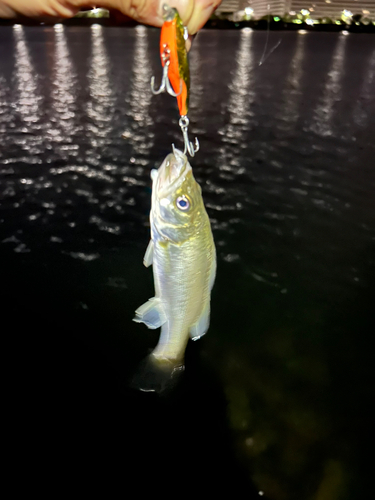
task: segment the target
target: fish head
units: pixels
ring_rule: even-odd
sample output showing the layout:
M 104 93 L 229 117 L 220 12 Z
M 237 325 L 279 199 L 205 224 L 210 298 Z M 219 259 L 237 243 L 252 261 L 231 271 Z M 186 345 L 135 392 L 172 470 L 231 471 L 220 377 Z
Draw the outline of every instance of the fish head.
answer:
M 194 178 L 191 167 L 185 155 L 180 151 L 174 148 L 174 151 L 166 157 L 159 169 L 152 172 L 153 184 L 152 211 L 152 219 L 157 228 L 158 232 L 167 239 L 182 241 L 198 230 L 203 217 L 206 215 L 201 193 L 201 188 Z

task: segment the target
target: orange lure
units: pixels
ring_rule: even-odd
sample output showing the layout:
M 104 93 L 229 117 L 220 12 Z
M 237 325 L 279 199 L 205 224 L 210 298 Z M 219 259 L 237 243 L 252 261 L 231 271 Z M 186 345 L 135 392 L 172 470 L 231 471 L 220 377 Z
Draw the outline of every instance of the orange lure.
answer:
M 169 65 L 168 72 L 168 78 L 176 95 L 179 111 L 181 116 L 186 116 L 188 111 L 189 90 L 190 82 L 189 68 L 185 43 L 184 28 L 182 21 L 176 9 L 164 6 L 164 17 L 165 21 L 161 30 L 160 45 L 160 56 L 163 67 L 167 64 Z
M 163 7 L 163 12 L 164 23 L 161 30 L 160 45 L 160 55 L 163 68 L 163 73 L 162 82 L 159 89 L 155 90 L 154 86 L 155 80 L 153 76 L 151 80 L 151 89 L 154 94 L 158 94 L 165 91 L 172 96 L 176 96 L 180 115 L 179 125 L 182 131 L 184 140 L 184 154 L 188 153 L 192 157 L 199 149 L 199 141 L 195 138 L 194 144 L 188 139 L 188 132 L 189 120 L 187 116 L 189 104 L 189 99 L 190 77 L 186 46 L 185 45 L 185 34 L 187 32 L 176 9 L 172 8 L 165 4 Z

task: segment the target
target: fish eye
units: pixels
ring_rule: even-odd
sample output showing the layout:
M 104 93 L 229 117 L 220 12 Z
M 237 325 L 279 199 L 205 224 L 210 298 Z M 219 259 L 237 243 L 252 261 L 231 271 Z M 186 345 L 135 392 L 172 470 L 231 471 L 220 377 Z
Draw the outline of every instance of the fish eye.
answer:
M 183 211 L 185 211 L 189 210 L 190 206 L 190 202 L 186 195 L 182 195 L 184 196 L 179 196 L 176 200 L 176 202 L 177 208 Z

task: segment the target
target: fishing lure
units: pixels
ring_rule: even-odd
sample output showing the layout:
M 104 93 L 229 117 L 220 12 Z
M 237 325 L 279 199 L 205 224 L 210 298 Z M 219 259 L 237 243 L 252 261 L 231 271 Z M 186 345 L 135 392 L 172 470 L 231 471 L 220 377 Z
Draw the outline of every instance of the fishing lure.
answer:
M 159 89 L 155 90 L 155 78 L 151 77 L 151 89 L 154 95 L 165 91 L 172 96 L 177 98 L 177 102 L 180 114 L 179 125 L 182 131 L 184 140 L 184 155 L 187 151 L 191 157 L 199 150 L 199 143 L 196 137 L 194 144 L 188 139 L 188 130 L 189 120 L 187 116 L 189 103 L 190 73 L 185 42 L 188 36 L 187 29 L 183 24 L 177 10 L 164 3 L 163 10 L 164 23 L 161 30 L 160 43 L 160 56 L 163 69 L 162 81 Z

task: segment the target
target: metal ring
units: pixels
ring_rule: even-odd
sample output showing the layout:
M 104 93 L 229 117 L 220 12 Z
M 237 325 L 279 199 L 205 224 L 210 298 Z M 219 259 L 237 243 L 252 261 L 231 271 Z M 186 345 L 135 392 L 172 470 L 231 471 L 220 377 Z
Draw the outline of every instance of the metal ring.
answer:
M 187 116 L 186 115 L 182 115 L 179 121 L 179 126 L 182 128 L 187 128 L 189 124 L 189 120 Z

